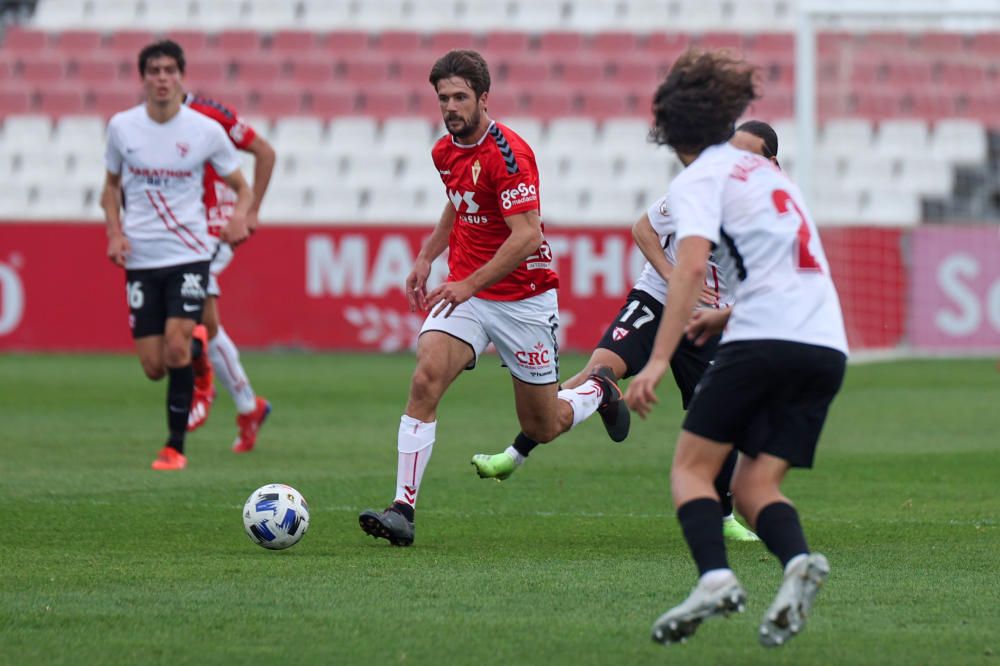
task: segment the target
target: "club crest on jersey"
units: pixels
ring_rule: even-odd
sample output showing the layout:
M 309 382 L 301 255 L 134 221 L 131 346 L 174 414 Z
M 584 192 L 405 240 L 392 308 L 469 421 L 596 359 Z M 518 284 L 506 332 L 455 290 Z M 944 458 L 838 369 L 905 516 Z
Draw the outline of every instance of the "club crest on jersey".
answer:
M 615 341 L 619 341 L 625 338 L 629 334 L 630 330 L 620 327 L 615 327 L 612 332 L 612 339 Z
M 473 164 L 471 168 L 472 177 L 474 185 L 477 184 L 478 178 L 481 171 L 481 165 L 478 159 Z
M 190 145 L 188 143 L 178 142 L 177 141 L 176 146 L 179 154 L 182 158 L 187 156 L 190 149 Z

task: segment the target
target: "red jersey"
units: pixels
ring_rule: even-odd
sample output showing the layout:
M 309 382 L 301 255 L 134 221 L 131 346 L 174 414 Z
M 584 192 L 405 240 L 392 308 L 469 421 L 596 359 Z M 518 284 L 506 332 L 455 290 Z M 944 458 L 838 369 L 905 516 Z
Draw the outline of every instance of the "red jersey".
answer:
M 236 194 L 210 165 L 206 163 L 203 178 L 204 193 L 203 202 L 206 210 L 209 234 L 218 237 L 222 228 L 231 216 L 236 202 Z M 185 98 L 185 104 L 194 110 L 218 122 L 223 128 L 234 145 L 241 150 L 247 150 L 256 136 L 255 131 L 241 119 L 235 111 L 220 103 L 205 97 L 188 93 Z
M 533 152 L 526 142 L 507 127 L 494 122 L 477 144 L 469 146 L 456 144 L 450 135 L 443 136 L 432 149 L 432 157 L 456 212 L 456 220 L 449 239 L 449 281 L 463 280 L 487 263 L 510 235 L 510 229 L 504 221 L 504 217 L 539 209 L 539 177 Z M 498 282 L 476 294 L 480 298 L 502 301 L 521 300 L 558 287 L 558 277 L 551 267 L 553 256 L 548 244 L 544 239 L 539 250 Z

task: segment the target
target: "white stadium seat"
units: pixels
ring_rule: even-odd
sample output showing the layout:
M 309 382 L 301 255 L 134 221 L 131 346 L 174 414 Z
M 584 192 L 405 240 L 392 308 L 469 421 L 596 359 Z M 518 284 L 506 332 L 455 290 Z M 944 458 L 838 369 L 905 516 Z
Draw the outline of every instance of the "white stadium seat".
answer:
M 326 133 L 324 124 L 320 119 L 313 117 L 298 117 L 292 116 L 278 119 L 275 123 L 274 128 L 268 139 L 279 151 L 290 150 L 297 151 L 301 149 L 307 150 L 322 144 L 325 140 Z
M 51 120 L 47 116 L 37 115 L 12 115 L 6 117 L 3 122 L 3 132 L 0 141 L 0 154 L 6 154 L 19 153 L 27 151 L 46 150 L 51 142 L 52 130 Z
M 987 134 L 983 125 L 978 121 L 963 119 L 945 119 L 936 123 L 929 142 L 929 152 L 935 156 L 956 164 L 979 164 L 985 161 L 988 151 Z
M 378 128 L 376 120 L 372 118 L 359 116 L 337 118 L 331 121 L 328 128 L 327 143 L 331 151 L 340 154 L 351 155 L 373 150 L 376 143 Z
M 860 212 L 858 222 L 865 224 L 893 226 L 906 226 L 915 225 L 920 219 L 921 211 L 919 198 L 915 195 L 910 195 L 890 190 L 886 191 L 874 190 L 867 193 Z
M 360 220 L 359 201 L 359 191 L 354 188 L 333 183 L 321 188 L 311 190 L 306 199 L 306 203 L 299 218 L 303 221 L 328 222 L 356 222 Z
M 856 155 L 861 152 L 867 153 L 871 147 L 873 132 L 872 124 L 868 120 L 862 119 L 841 119 L 828 121 L 823 130 L 819 147 L 819 151 L 827 155 L 848 157 Z
M 873 151 L 879 156 L 909 159 L 918 159 L 927 156 L 928 140 L 928 126 L 923 120 L 886 120 L 881 123 L 874 142 Z

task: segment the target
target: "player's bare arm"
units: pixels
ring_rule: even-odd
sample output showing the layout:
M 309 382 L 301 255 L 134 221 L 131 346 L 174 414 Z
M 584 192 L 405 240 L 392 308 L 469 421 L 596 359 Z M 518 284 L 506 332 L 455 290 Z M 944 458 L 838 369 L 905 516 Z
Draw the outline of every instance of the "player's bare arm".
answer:
M 256 136 L 247 147 L 247 151 L 254 155 L 253 202 L 247 214 L 247 225 L 248 233 L 252 235 L 258 226 L 259 222 L 259 210 L 270 181 L 276 161 L 276 153 L 272 145 L 260 136 Z
M 646 259 L 666 282 L 670 283 L 670 276 L 673 270 L 673 266 L 667 259 L 664 253 L 664 249 L 660 242 L 660 238 L 650 222 L 648 215 L 644 213 L 641 217 L 632 227 L 632 235 L 636 244 Z
M 541 220 L 537 210 L 533 210 L 503 218 L 512 232 L 498 249 L 494 257 L 464 280 L 456 282 L 446 282 L 431 292 L 427 298 L 427 307 L 434 310 L 435 317 L 443 311 L 446 318 L 461 303 L 466 301 L 480 291 L 494 284 L 509 274 L 526 259 L 537 251 L 544 240 L 541 228 Z
M 120 267 L 124 267 L 126 256 L 130 250 L 129 243 L 123 232 L 121 222 L 121 203 L 122 199 L 121 184 L 121 174 L 106 172 L 105 184 L 102 191 L 101 202 L 106 222 L 106 232 L 108 240 L 107 255 L 112 262 Z
M 235 246 L 246 240 L 249 234 L 247 227 L 247 217 L 254 200 L 254 194 L 240 170 L 237 169 L 231 173 L 223 177 L 228 186 L 236 192 L 237 198 L 232 215 L 220 233 L 220 239 Z
M 449 239 L 456 217 L 456 212 L 452 203 L 447 203 L 444 208 L 438 223 L 416 257 L 413 268 L 407 277 L 405 285 L 405 291 L 411 312 L 428 309 L 427 300 L 426 283 L 430 273 L 433 262 L 448 247 Z
M 706 274 L 706 266 L 711 250 L 711 241 L 697 236 L 689 236 L 681 240 L 678 246 L 678 263 L 672 274 L 671 294 L 667 301 L 654 343 L 654 347 L 649 360 L 644 368 L 631 382 L 625 396 L 627 404 L 645 418 L 657 401 L 655 393 L 656 388 L 666 371 L 698 299 Z

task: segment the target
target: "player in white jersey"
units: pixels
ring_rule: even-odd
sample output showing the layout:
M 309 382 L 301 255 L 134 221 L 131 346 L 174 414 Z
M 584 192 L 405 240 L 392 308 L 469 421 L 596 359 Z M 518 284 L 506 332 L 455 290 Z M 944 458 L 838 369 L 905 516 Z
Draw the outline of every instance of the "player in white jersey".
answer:
M 676 260 L 676 225 L 670 216 L 665 195 L 657 200 L 633 227 L 633 237 L 647 259 L 639 278 L 627 297 L 616 318 L 612 320 L 584 368 L 561 385 L 565 388 L 575 388 L 600 367 L 608 367 L 615 378 L 622 380 L 636 375 L 649 359 L 658 325 L 669 290 L 668 281 Z M 697 384 L 714 357 L 719 337 L 717 333 L 697 343 L 683 338 L 669 363 L 680 394 L 683 408 L 687 409 Z M 510 477 L 539 444 L 521 432 L 506 450 L 497 454 L 476 454 L 471 462 L 480 477 L 504 480 Z M 734 448 L 714 481 L 722 503 L 724 537 L 736 541 L 758 541 L 757 537 L 737 521 L 734 515 L 730 485 L 738 454 Z M 776 162 L 777 136 L 768 124 L 751 120 L 740 126 L 731 142 L 740 148 L 764 155 Z M 732 305 L 731 293 L 714 258 L 710 256 L 697 310 L 724 311 Z
M 247 238 L 246 215 L 254 197 L 240 171 L 238 155 L 221 127 L 214 121 L 182 105 L 185 61 L 179 46 L 169 40 L 150 45 L 141 51 L 137 62 L 146 97 L 145 103 L 114 115 L 109 124 L 105 165 L 107 170 L 102 200 L 107 226 L 109 260 L 126 269 L 127 297 L 136 352 L 147 378 L 158 380 L 168 375 L 167 408 L 169 439 L 152 464 L 154 470 L 176 470 L 185 468 L 184 441 L 194 387 L 192 357 L 207 352 L 198 345 L 192 351 L 192 332 L 201 319 L 214 244 L 209 238 L 203 198 L 203 172 L 208 162 L 238 194 L 234 213 L 220 235 L 223 240 L 236 245 Z
M 706 260 L 715 245 L 725 276 L 735 284 L 735 302 L 713 363 L 699 383 L 678 439 L 671 471 L 671 487 L 677 515 L 701 577 L 688 599 L 657 618 L 651 633 L 655 642 L 674 643 L 690 637 L 704 619 L 745 609 L 746 594 L 728 564 L 721 526 L 721 505 L 712 482 L 733 446 L 742 452 L 732 483 L 738 510 L 784 566 L 784 579 L 758 630 L 762 645 L 779 646 L 802 630 L 816 593 L 830 571 L 825 556 L 809 551 L 796 510 L 779 488 L 789 467 L 810 467 L 827 411 L 842 382 L 848 349 L 839 302 L 817 231 L 797 187 L 771 161 L 728 144 L 735 122 L 757 96 L 752 67 L 723 53 L 689 51 L 680 57 L 654 95 L 654 137 L 674 149 L 686 168 L 668 188 L 670 206 L 677 225 L 678 251 L 668 300 L 649 362 L 630 384 L 625 399 L 643 417 L 656 401 L 655 391 L 684 332 L 704 279 Z

